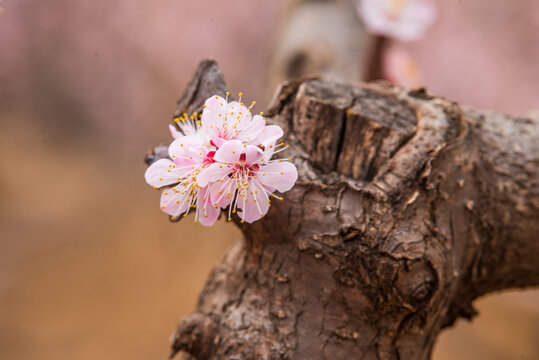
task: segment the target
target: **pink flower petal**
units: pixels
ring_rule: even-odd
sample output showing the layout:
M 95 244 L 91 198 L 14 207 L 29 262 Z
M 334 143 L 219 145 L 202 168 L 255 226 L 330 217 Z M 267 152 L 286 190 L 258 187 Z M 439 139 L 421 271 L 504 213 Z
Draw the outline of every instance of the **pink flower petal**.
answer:
M 244 141 L 249 143 L 258 141 L 257 137 L 264 131 L 266 122 L 263 117 L 259 115 L 255 115 L 250 122 L 247 127 L 242 130 L 238 136 L 238 138 Z
M 285 192 L 291 189 L 298 177 L 297 170 L 294 164 L 284 161 L 282 162 L 272 162 L 266 165 L 263 165 L 258 172 L 258 178 L 263 185 L 273 188 L 281 192 Z
M 206 205 L 208 206 L 199 209 L 198 221 L 201 225 L 206 226 L 211 226 L 215 223 L 219 216 L 221 212 L 221 208 L 216 208 L 210 204 Z
M 205 103 L 205 107 L 203 110 L 201 118 L 201 125 L 208 133 L 211 136 L 215 135 L 218 128 L 222 127 L 222 124 L 224 120 L 226 105 L 226 100 L 220 96 L 214 95 L 207 99 Z
M 226 142 L 217 150 L 215 154 L 214 159 L 219 162 L 233 164 L 239 161 L 239 159 L 244 147 L 241 141 L 237 140 L 231 140 Z
M 149 166 L 145 173 L 145 178 L 147 183 L 152 186 L 157 187 L 161 187 L 169 185 L 178 183 L 180 178 L 183 176 L 183 172 L 179 169 L 175 167 L 175 164 L 171 160 L 167 159 L 160 159 Z
M 222 179 L 226 180 L 227 176 L 231 171 L 230 167 L 225 164 L 219 163 L 214 163 L 209 166 L 205 168 L 198 174 L 197 179 L 197 183 L 200 187 L 204 187 L 213 182 L 219 181 Z
M 185 186 L 181 184 L 173 188 L 164 190 L 161 196 L 160 206 L 163 211 L 169 215 L 177 217 L 181 214 L 186 212 L 190 205 L 190 192 Z
M 252 115 L 249 109 L 238 102 L 232 101 L 226 105 L 225 111 L 228 115 L 229 122 L 232 120 L 240 121 L 238 122 L 243 124 L 243 123 L 251 120 Z
M 179 138 L 184 136 L 184 134 L 177 129 L 177 127 L 171 124 L 169 124 L 169 129 L 172 137 L 175 139 Z
M 169 145 L 169 156 L 173 159 L 180 156 L 183 156 L 187 150 L 194 146 L 201 146 L 202 144 L 201 139 L 196 136 L 183 136 L 176 139 Z
M 220 214 L 221 210 L 213 204 L 213 200 L 209 191 L 208 186 L 200 189 L 198 193 L 197 212 L 197 219 L 200 224 L 204 226 L 212 226 L 218 218 Z
M 246 196 L 241 198 L 238 202 L 238 206 L 241 210 L 238 215 L 246 222 L 251 223 L 259 219 L 268 212 L 269 208 L 269 204 L 267 196 L 265 194 L 263 189 L 253 181 L 249 181 L 249 185 L 248 186 L 249 190 L 245 192 Z
M 259 143 L 255 145 L 261 144 L 265 146 L 267 146 L 275 142 L 275 141 L 283 136 L 283 131 L 280 126 L 276 125 L 267 125 L 263 130 L 258 136 L 257 139 Z
M 236 191 L 236 180 L 230 178 L 217 181 L 208 185 L 208 190 L 210 194 L 211 200 L 214 205 L 217 203 L 217 207 L 224 208 L 231 204 L 232 200 L 234 199 L 234 195 Z
M 228 141 L 229 140 L 224 139 L 219 136 L 213 136 L 211 139 L 214 144 L 217 148 L 220 148 L 224 143 Z
M 259 147 L 255 146 L 247 145 L 249 146 L 244 146 L 243 153 L 245 153 L 245 164 L 247 165 L 251 165 L 255 164 L 260 161 L 264 155 L 264 153 Z
M 178 151 L 175 156 L 174 161 L 178 168 L 185 169 L 186 173 L 191 171 L 195 169 L 201 168 L 205 162 L 208 152 L 208 147 L 200 145 L 187 145 L 183 147 L 184 151 Z

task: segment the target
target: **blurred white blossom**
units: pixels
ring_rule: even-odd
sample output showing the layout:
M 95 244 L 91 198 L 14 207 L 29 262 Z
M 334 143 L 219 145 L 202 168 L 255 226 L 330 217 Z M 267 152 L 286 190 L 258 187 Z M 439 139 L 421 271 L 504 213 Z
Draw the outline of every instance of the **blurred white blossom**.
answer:
M 360 0 L 357 4 L 357 10 L 367 29 L 370 33 L 388 37 L 403 41 L 413 41 L 423 37 L 427 29 L 434 21 L 436 17 L 436 7 L 431 1 L 425 0 Z

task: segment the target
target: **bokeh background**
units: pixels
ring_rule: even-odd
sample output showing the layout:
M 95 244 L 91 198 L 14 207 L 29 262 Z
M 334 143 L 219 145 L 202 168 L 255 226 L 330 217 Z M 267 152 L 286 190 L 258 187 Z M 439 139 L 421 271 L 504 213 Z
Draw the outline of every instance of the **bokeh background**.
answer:
M 232 224 L 220 223 L 209 229 L 184 221 L 172 225 L 158 207 L 159 194 L 144 183 L 142 156 L 155 144 L 170 141 L 167 126 L 177 101 L 200 59 L 210 56 L 218 61 L 233 92 L 243 91 L 249 100 L 257 99 L 261 111 L 267 102 L 266 75 L 279 18 L 286 6 L 287 0 L 260 1 L 220 0 L 189 1 L 175 0 L 133 1 L 3 0 L 0 21 L 0 359 L 165 359 L 168 354 L 168 338 L 178 321 L 192 310 L 208 272 L 239 234 Z M 535 0 L 438 0 L 439 19 L 422 41 L 405 45 L 414 57 L 430 91 L 472 106 L 515 114 L 539 110 L 539 2 Z M 528 290 L 491 295 L 476 302 L 480 314 L 471 324 L 461 321 L 442 335 L 433 359 L 539 359 L 539 292 Z

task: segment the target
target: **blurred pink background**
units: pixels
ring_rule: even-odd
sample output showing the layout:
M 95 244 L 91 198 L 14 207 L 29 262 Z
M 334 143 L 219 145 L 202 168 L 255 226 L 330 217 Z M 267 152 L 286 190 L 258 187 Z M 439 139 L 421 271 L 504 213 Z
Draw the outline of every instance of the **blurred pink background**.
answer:
M 155 0 L 150 2 L 117 1 L 3 0 L 0 5 L 5 10 L 0 19 L 0 359 L 132 359 L 165 358 L 168 353 L 168 337 L 179 320 L 191 311 L 209 271 L 239 234 L 233 225 L 221 223 L 210 229 L 188 223 L 171 224 L 158 208 L 159 195 L 144 183 L 142 156 L 152 145 L 170 141 L 167 126 L 178 98 L 201 58 L 211 56 L 219 62 L 232 92 L 244 91 L 248 101 L 257 99 L 259 111 L 267 104 L 265 78 L 280 15 L 287 1 L 208 1 Z M 539 2 L 535 0 L 438 0 L 439 19 L 422 41 L 404 45 L 416 59 L 429 91 L 474 107 L 516 114 L 539 109 Z M 434 359 L 539 359 L 539 292 L 531 290 L 492 295 L 476 302 L 481 313 L 470 325 L 460 320 L 456 327 L 445 332 L 435 350 Z

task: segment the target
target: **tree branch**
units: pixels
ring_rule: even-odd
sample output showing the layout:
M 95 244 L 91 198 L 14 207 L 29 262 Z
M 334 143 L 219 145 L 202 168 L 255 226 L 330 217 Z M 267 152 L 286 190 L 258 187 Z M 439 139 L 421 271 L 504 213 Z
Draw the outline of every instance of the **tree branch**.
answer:
M 173 353 L 182 349 L 198 359 L 304 358 L 313 359 L 425 359 L 429 357 L 438 333 L 460 316 L 470 318 L 474 313 L 471 301 L 489 291 L 539 284 L 539 148 L 537 140 L 539 122 L 533 119 L 478 112 L 426 93 L 422 90 L 410 91 L 381 84 L 366 84 L 359 87 L 311 79 L 283 83 L 268 112 L 271 121 L 283 127 L 300 176 L 296 186 L 259 221 L 252 224 L 238 224 L 245 236 L 225 256 L 209 277 L 194 314 L 181 323 L 173 337 Z M 181 108 L 195 110 L 211 92 L 224 93 L 225 85 L 215 63 L 204 62 L 179 104 Z

